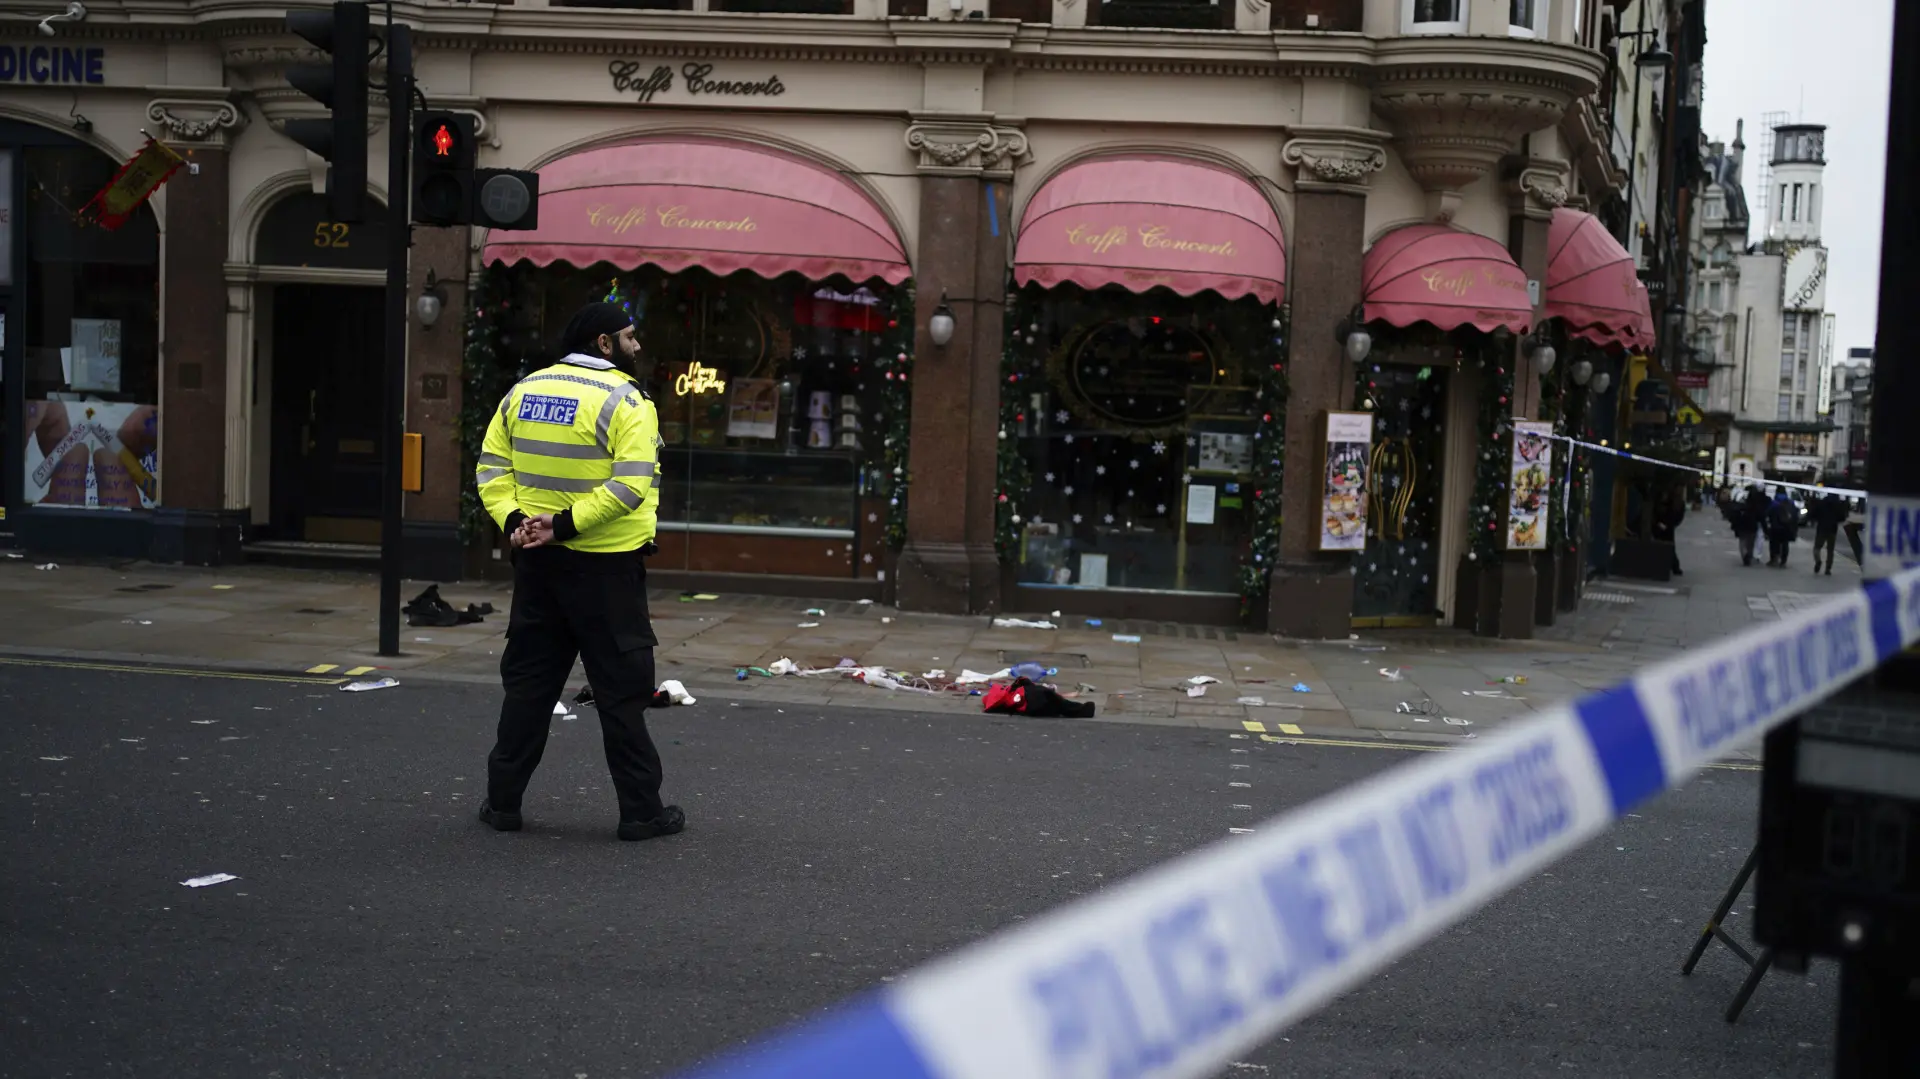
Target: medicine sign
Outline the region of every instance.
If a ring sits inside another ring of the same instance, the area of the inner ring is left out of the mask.
[[[1920,565],[1920,497],[1899,497],[1874,494],[1868,500],[1866,529],[1862,537],[1865,556],[1863,562],[1864,575],[1869,579],[1890,577],[1909,567]]]

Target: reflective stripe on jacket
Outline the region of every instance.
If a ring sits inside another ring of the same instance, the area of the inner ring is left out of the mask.
[[[574,354],[521,380],[506,396],[490,422],[476,470],[479,495],[495,522],[505,529],[508,516],[516,509],[529,515],[570,511],[578,535],[561,545],[588,553],[635,550],[655,537],[659,495],[657,484],[659,438],[656,408],[631,377],[603,359]]]

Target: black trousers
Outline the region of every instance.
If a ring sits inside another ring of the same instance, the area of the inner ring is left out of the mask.
[[[1819,572],[1822,568],[1821,553],[1824,548],[1826,558],[1825,563],[1826,570],[1830,572],[1834,556],[1837,538],[1837,530],[1820,529],[1816,531],[1814,543],[1814,555],[1815,571]]]
[[[577,658],[583,658],[601,724],[606,758],[623,822],[653,820],[664,809],[659,793],[663,775],[659,754],[647,730],[644,713],[655,688],[654,637],[647,611],[644,564],[639,553],[587,554],[560,547],[545,547],[516,553],[514,594],[501,670],[505,693],[496,742],[488,761],[488,796],[494,809],[516,810],[544,753],[556,704]]]

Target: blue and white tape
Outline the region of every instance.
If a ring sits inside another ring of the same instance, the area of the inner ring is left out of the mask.
[[[1628,682],[1517,722],[1457,753],[1428,755],[1144,874],[917,970],[889,987],[697,1072],[698,1079],[918,1079],[1170,1079],[1208,1075],[1598,834],[1624,813],[1843,687],[1920,639],[1919,568],[1649,668]]]

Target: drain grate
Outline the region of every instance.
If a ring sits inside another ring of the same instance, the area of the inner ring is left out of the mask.
[[[1631,604],[1636,602],[1633,597],[1620,593],[1589,590],[1583,594],[1582,598],[1596,602],[1615,604]]]
[[[296,613],[320,615],[329,615],[336,612],[332,609],[308,608],[296,609]]]

